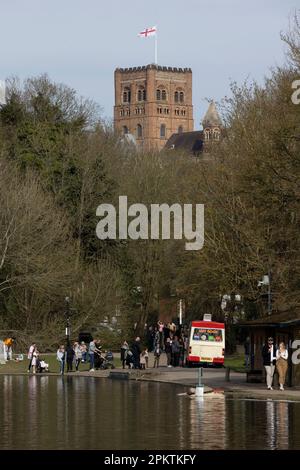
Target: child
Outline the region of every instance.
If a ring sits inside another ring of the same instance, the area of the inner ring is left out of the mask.
[[[146,358],[145,356],[146,352],[147,351],[143,350],[140,356],[140,368],[144,370],[146,367]]]
[[[149,366],[149,357],[148,348],[145,349],[145,354],[146,368],[150,367]]]

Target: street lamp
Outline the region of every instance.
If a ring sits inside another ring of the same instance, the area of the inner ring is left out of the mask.
[[[268,315],[271,315],[272,313],[272,304],[271,285],[271,272],[270,269],[267,275],[264,275],[262,280],[258,282],[258,287],[267,286],[268,286]]]
[[[70,344],[70,299],[69,297],[65,297],[66,308],[65,312],[66,320],[66,326],[65,330],[66,342],[68,348]]]

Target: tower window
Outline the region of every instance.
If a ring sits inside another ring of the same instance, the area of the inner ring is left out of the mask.
[[[156,97],[157,101],[162,101],[160,100],[165,101],[167,98],[167,93],[165,89],[161,89],[159,87],[156,91]]]
[[[143,129],[141,124],[137,124],[137,138],[142,138],[143,136]]]
[[[128,128],[127,126],[123,126],[123,133],[124,135],[129,133]]]
[[[183,126],[179,126],[178,128],[178,132],[179,134],[183,132]]]
[[[145,101],[146,99],[146,92],[145,88],[142,88],[142,87],[138,89],[137,100],[140,101]]]
[[[209,129],[205,129],[204,133],[205,139],[206,140],[210,140],[211,134]]]
[[[123,102],[126,103],[130,103],[131,99],[131,92],[129,87],[125,87],[127,88],[124,88],[123,95]]]
[[[220,138],[220,133],[219,129],[215,128],[217,129],[213,129],[213,139],[215,140],[219,140]]]
[[[166,136],[166,126],[165,124],[161,124],[160,129],[160,138],[165,138]]]
[[[184,94],[181,90],[179,97],[180,97],[180,102],[183,103],[184,101]]]
[[[175,103],[178,103],[179,101],[179,92],[177,91],[175,91],[174,98]]]

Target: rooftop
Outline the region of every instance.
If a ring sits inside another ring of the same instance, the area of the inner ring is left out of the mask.
[[[149,70],[155,70],[168,72],[185,73],[192,73],[192,69],[190,68],[171,67],[169,66],[162,66],[155,64],[147,64],[149,65],[124,68],[116,68],[115,72],[116,71],[123,73],[133,72]]]
[[[241,326],[258,327],[268,326],[272,327],[282,327],[292,325],[300,324],[300,311],[291,310],[284,312],[278,312],[271,315],[252,320],[247,321],[243,321],[239,323]]]
[[[174,133],[168,140],[165,146],[166,149],[182,149],[194,154],[199,154],[203,149],[203,143],[204,139],[203,135],[203,131],[192,131],[190,132]]]
[[[203,119],[202,123],[204,128],[213,126],[220,127],[222,126],[222,122],[218,112],[215,104],[213,100],[209,105],[208,109]]]

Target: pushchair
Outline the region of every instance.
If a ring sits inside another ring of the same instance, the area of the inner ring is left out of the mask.
[[[113,355],[111,351],[107,351],[104,356],[101,352],[101,362],[100,369],[114,369],[115,367],[113,360],[114,360]]]
[[[126,355],[125,361],[127,366],[128,366],[129,369],[132,369],[134,364],[134,358],[133,354],[131,350],[127,350]]]
[[[49,364],[48,364],[43,360],[37,359],[36,369],[37,373],[49,372]]]

